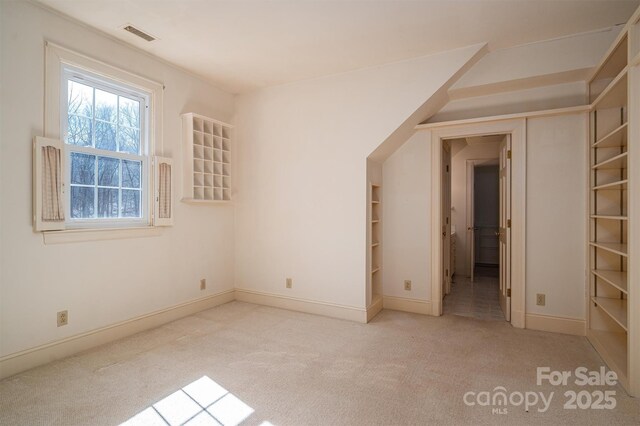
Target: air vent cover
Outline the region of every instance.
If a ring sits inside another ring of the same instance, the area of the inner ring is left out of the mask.
[[[138,29],[131,25],[126,25],[128,26],[123,27],[123,29],[145,40],[149,42],[156,40],[156,38]]]

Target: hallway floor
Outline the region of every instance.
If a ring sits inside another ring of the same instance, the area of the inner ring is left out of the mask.
[[[475,279],[472,283],[468,277],[454,275],[451,291],[444,299],[443,304],[443,311],[445,315],[455,315],[484,320],[499,321],[506,320],[499,304],[499,269],[496,267],[481,267],[477,266]]]

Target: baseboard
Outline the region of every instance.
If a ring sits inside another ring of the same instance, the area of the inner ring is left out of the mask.
[[[371,305],[367,307],[367,322],[371,321],[378,313],[382,311],[383,307],[383,300],[382,296],[377,296],[373,297]]]
[[[586,335],[586,320],[561,317],[536,314],[526,314],[526,327],[524,328],[535,330],[582,336]]]
[[[0,358],[0,379],[13,375],[18,373],[77,353],[103,344],[147,330],[178,319],[234,300],[235,296],[234,290],[229,290],[224,292],[157,311],[115,324],[66,338],[62,340],[50,343],[9,355]]]
[[[426,315],[432,315],[432,306],[431,301],[427,301],[412,299],[390,296],[383,296],[383,308],[386,309],[415,313]]]
[[[367,323],[367,309],[335,304],[318,301],[296,298],[244,289],[235,289],[235,296],[236,300],[245,302],[291,310],[301,312],[314,314],[364,323]]]

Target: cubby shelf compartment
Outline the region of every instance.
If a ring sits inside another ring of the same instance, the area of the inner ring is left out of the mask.
[[[626,66],[623,70],[607,87],[598,97],[591,106],[603,109],[611,108],[626,105],[627,101],[627,69]]]
[[[623,271],[594,270],[590,271],[597,277],[619,290],[628,295],[627,273]]]
[[[615,243],[593,242],[591,242],[590,245],[597,248],[605,250],[618,255],[626,257],[627,255],[627,244]]]
[[[627,333],[620,331],[620,332],[591,329],[587,331],[587,336],[609,367],[616,371],[619,379],[623,386],[627,386]]]
[[[608,148],[626,146],[627,144],[627,135],[628,123],[625,122],[621,125],[606,135],[601,138],[592,145],[592,147],[597,148]]]
[[[232,126],[217,120],[193,113],[182,114],[184,170],[184,177],[182,201],[189,203],[227,203],[231,201],[230,169],[231,165],[231,141],[230,137]]]
[[[613,182],[596,186],[592,188],[595,191],[599,190],[614,189],[627,189],[628,180],[627,179],[623,179],[623,180]]]
[[[592,297],[591,299],[594,304],[598,306],[608,315],[619,325],[627,332],[627,299],[619,299],[600,297]]]
[[[626,168],[627,164],[628,152],[624,152],[613,157],[596,164],[592,166],[592,169],[617,169]]]

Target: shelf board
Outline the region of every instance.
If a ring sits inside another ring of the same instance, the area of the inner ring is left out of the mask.
[[[377,273],[380,269],[380,267],[374,267],[376,268],[372,269],[371,274],[373,274]]]
[[[596,304],[627,332],[627,300],[622,299],[618,299],[599,297],[591,297],[592,302]]]
[[[620,142],[618,142],[616,136],[619,134],[623,134],[627,132],[628,124],[629,123],[625,123],[620,126],[594,143],[591,147],[598,148],[602,148],[617,147],[627,145]]]
[[[605,215],[604,215],[592,215],[591,218],[594,219],[616,220],[624,221],[628,220],[628,217],[626,216]]]
[[[627,272],[618,271],[598,270],[592,270],[591,272],[596,276],[626,294],[628,294],[627,276]]]
[[[230,204],[232,200],[210,200],[204,199],[186,198],[182,198],[181,201],[188,204],[214,204],[225,203]]]
[[[627,167],[628,152],[624,152],[622,153],[592,166],[592,169],[622,169]]]
[[[371,203],[374,204],[378,204],[381,202],[378,200],[372,200]]]
[[[591,109],[603,109],[626,106],[627,102],[627,73],[628,67],[626,66],[611,82],[594,101],[591,105]]]
[[[593,242],[589,242],[591,246],[606,250],[616,254],[621,255],[627,257],[627,244],[613,243]]]
[[[378,246],[381,244],[378,242],[373,242],[371,246],[373,248]]]
[[[592,190],[597,190],[618,189],[627,189],[627,186],[628,180],[626,179],[623,180],[614,182],[606,184],[599,185],[592,188]]]
[[[624,384],[627,379],[627,334],[623,332],[615,332],[592,329],[587,332],[587,336],[591,342],[608,366],[617,373],[620,381]]]
[[[374,219],[376,220],[372,220],[371,223],[374,224],[378,223],[381,221],[378,219]]]

